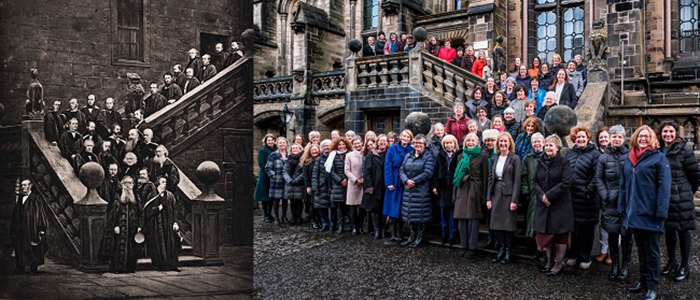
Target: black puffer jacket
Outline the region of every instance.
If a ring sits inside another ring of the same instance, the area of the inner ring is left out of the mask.
[[[327,158],[328,158],[328,154],[324,153],[314,161],[311,184],[313,197],[313,207],[316,209],[324,209],[329,208],[330,204],[330,174],[326,172],[324,168],[324,164]]]
[[[401,204],[401,216],[404,221],[409,222],[426,223],[431,221],[431,210],[430,181],[434,172],[435,160],[430,151],[425,150],[417,157],[415,157],[415,150],[406,155],[400,170],[400,181],[405,186],[408,180],[414,181],[415,185],[411,188],[404,187],[403,196]]]
[[[614,149],[606,150],[606,153],[600,155],[596,164],[595,180],[597,191],[601,201],[601,225],[604,230],[609,233],[620,233],[623,219],[621,215],[617,211],[618,206],[619,182],[622,165],[628,157],[630,150],[627,144]]]
[[[573,183],[571,187],[571,191],[573,203],[575,224],[586,225],[597,224],[599,219],[600,204],[596,190],[596,185],[594,179],[596,164],[597,160],[601,153],[596,148],[594,144],[589,143],[588,145],[582,148],[575,146],[566,152],[566,156],[570,163],[573,173]]]
[[[341,154],[340,153],[336,153],[331,170],[330,174],[331,178],[331,182],[332,190],[331,188],[330,198],[332,202],[340,202],[345,203],[347,196],[347,186],[342,186],[341,182],[347,178],[344,170],[345,164],[344,159],[348,152],[346,152]]]
[[[299,165],[300,155],[296,155],[290,154],[287,161],[284,165],[284,169],[283,174],[285,180],[285,184],[284,191],[285,199],[296,200],[300,200],[304,199],[305,191],[304,180],[303,167]]]
[[[665,228],[675,230],[696,230],[696,221],[694,201],[694,195],[700,184],[700,170],[696,159],[692,150],[688,147],[684,141],[680,141],[671,145],[665,155],[669,161],[672,175],[672,179],[671,194],[668,213],[668,217],[665,222]]]
[[[511,121],[504,120],[504,122],[505,130],[509,132],[510,133],[513,140],[516,140],[519,134],[522,132],[521,123],[516,121],[516,119],[512,119]]]

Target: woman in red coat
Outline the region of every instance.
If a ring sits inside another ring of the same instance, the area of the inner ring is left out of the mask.
[[[472,68],[472,73],[480,77],[483,77],[483,71],[485,64],[485,52],[482,50],[480,50],[478,56],[478,60],[475,61]]]
[[[449,118],[445,127],[446,133],[455,136],[458,140],[458,145],[461,145],[464,137],[468,134],[468,128],[467,123],[471,118],[464,116],[464,112],[465,108],[463,104],[459,103],[455,103],[454,110],[454,116]]]
[[[452,62],[453,60],[457,55],[456,51],[455,49],[451,47],[451,43],[449,40],[444,42],[444,47],[442,47],[439,51],[438,58],[448,62]]]

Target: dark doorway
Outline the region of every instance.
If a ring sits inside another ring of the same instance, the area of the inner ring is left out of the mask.
[[[397,133],[400,131],[400,124],[401,120],[400,115],[400,109],[391,110],[393,109],[386,109],[388,110],[374,111],[366,111],[365,114],[366,118],[365,123],[365,129],[374,131],[377,134],[385,134],[389,132],[393,131]]]
[[[224,47],[224,51],[228,51],[230,47],[229,43],[230,39],[230,36],[219,35],[201,32],[200,35],[200,56],[205,54],[209,54],[211,55],[215,53],[215,47],[217,43],[222,43]]]

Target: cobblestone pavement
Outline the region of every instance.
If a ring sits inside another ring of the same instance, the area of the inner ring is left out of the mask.
[[[253,292],[252,281],[252,249],[248,248],[228,249],[222,248],[225,266],[201,266],[181,267],[182,272],[139,271],[132,274],[116,274],[108,273],[102,274],[84,273],[72,267],[47,261],[45,265],[40,266],[38,275],[9,275],[6,269],[0,273],[0,299],[143,299],[250,299]]]
[[[346,233],[341,236],[331,233],[314,231],[308,226],[291,227],[284,225],[265,224],[260,217],[255,217],[255,274],[254,281],[258,299],[487,299],[643,299],[642,295],[629,294],[626,290],[637,279],[638,271],[635,246],[629,282],[611,282],[606,279],[610,267],[596,262],[587,270],[567,269],[559,276],[550,278],[540,273],[533,261],[515,261],[509,266],[489,263],[493,255],[481,252],[477,259],[469,260],[459,257],[460,251],[452,248],[428,245],[412,250],[382,241],[376,242],[368,235],[353,237]],[[698,232],[693,232],[693,253],[691,257],[691,275],[686,282],[676,283],[667,278],[662,279],[660,299],[700,299],[700,262]],[[665,245],[662,238],[662,264],[665,264]]]

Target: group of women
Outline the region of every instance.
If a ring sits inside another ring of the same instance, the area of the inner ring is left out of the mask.
[[[591,263],[591,255],[597,224],[606,232],[611,262],[610,280],[625,280],[628,276],[632,240],[636,242],[639,254],[641,276],[631,292],[647,291],[647,298],[655,299],[660,275],[668,275],[681,282],[689,275],[690,230],[696,229],[693,196],[700,184],[700,170],[692,151],[679,135],[679,126],[672,121],[661,124],[656,132],[647,126],[638,127],[627,145],[625,128],[619,125],[600,129],[594,139],[586,127],[573,127],[569,137],[575,144],[567,150],[557,135],[544,136],[534,118],[526,120],[515,142],[509,130],[469,128],[464,135],[455,120],[463,108],[459,105],[447,126],[436,123],[428,137],[405,130],[397,136],[365,132],[364,139],[349,130],[344,136],[333,130],[330,139],[321,141],[319,132],[310,132],[308,145],[299,134],[289,146],[284,137],[265,136],[258,158],[261,170],[256,189],[256,200],[262,201],[265,222],[301,224],[304,202],[314,229],[344,233],[347,222],[353,235],[363,234],[365,218],[376,240],[390,235],[390,241],[415,248],[423,242],[427,224],[439,215],[443,243],[454,242],[457,229],[463,257],[474,258],[477,250],[479,227],[485,221],[490,231],[488,245],[497,244],[498,253],[491,262],[509,264],[511,260],[514,234],[518,229],[517,212],[520,205],[525,213],[524,234],[536,241],[537,248],[545,258],[541,271],[549,276],[559,275],[565,264],[587,270]],[[665,232],[669,256],[667,267],[660,269],[659,238]],[[292,219],[286,219],[286,200],[291,202]],[[409,224],[408,237],[401,236],[403,223]],[[681,250],[680,262],[675,256],[678,242]]]

